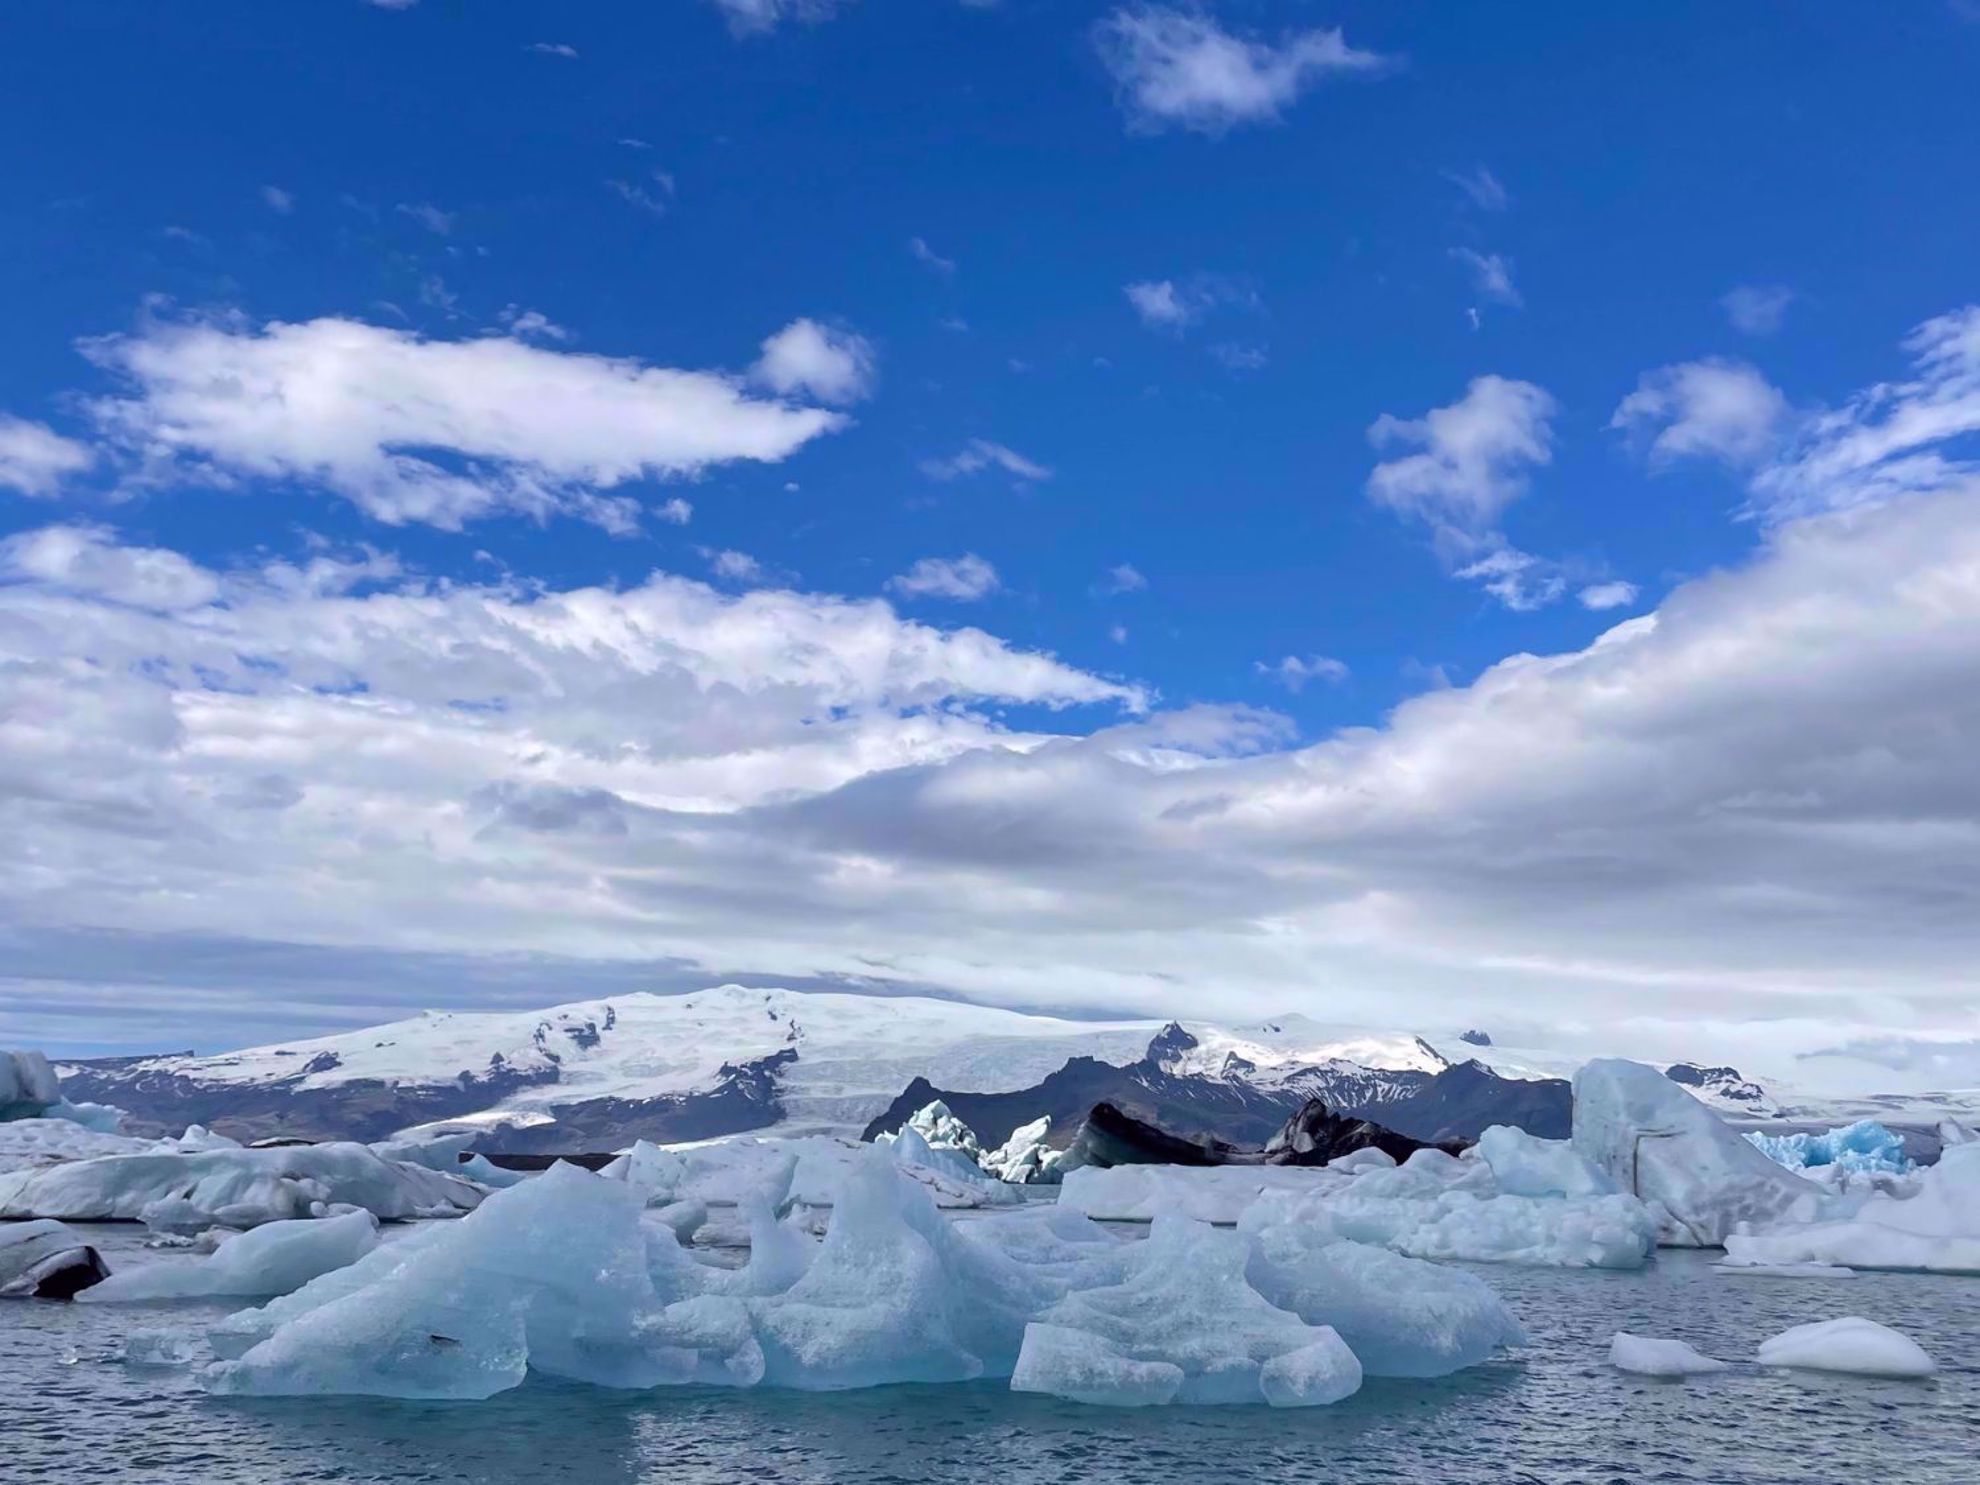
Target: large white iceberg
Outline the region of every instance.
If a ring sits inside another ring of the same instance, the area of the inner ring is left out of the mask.
[[[457,1215],[478,1205],[483,1189],[464,1179],[403,1162],[384,1160],[366,1146],[351,1142],[263,1149],[229,1148],[104,1155],[41,1168],[0,1173],[0,1218],[50,1217],[81,1221],[144,1220],[147,1210],[173,1213],[172,1225],[251,1227],[268,1222],[317,1216],[334,1206],[361,1207],[384,1221]]]
[[[1730,1233],[1725,1240],[1729,1265],[1826,1265],[1853,1268],[1980,1273],[1980,1142],[1945,1147],[1939,1162],[1920,1173],[1915,1194],[1904,1196],[1876,1192],[1855,1200],[1853,1211],[1832,1220],[1777,1223],[1758,1231]]]
[[[788,1138],[741,1138],[670,1149],[642,1141],[600,1173],[611,1179],[631,1179],[651,1204],[691,1200],[724,1207],[768,1191],[774,1205],[785,1201],[808,1207],[831,1207],[848,1175],[874,1152],[875,1146],[830,1136]],[[977,1172],[972,1176],[959,1167],[937,1169],[910,1158],[924,1148],[918,1136],[904,1147],[897,1140],[885,1152],[904,1176],[925,1188],[939,1208],[966,1209],[1013,1204],[1023,1199],[1018,1192]]]
[[[1159,1216],[1174,1215],[1225,1225],[1233,1224],[1247,1207],[1269,1191],[1304,1196],[1340,1181],[1325,1168],[1240,1165],[1206,1167],[1138,1164],[1107,1167],[1083,1166],[1065,1173],[1058,1198],[1060,1204],[1099,1220],[1148,1222]]]
[[[1013,1390],[1049,1393],[1085,1403],[1109,1405],[1268,1403],[1275,1406],[1314,1406],[1338,1401],[1359,1389],[1363,1371],[1354,1353],[1331,1327],[1310,1324],[1263,1298],[1244,1278],[1252,1250],[1245,1238],[1179,1217],[1158,1218],[1131,1271],[1117,1284],[1070,1293],[1027,1327],[1011,1383]]]
[[[369,1212],[358,1210],[319,1220],[287,1220],[268,1223],[226,1238],[211,1255],[189,1262],[166,1262],[118,1272],[83,1296],[94,1302],[148,1301],[216,1296],[272,1296],[290,1293],[322,1275],[354,1263],[378,1246],[377,1223]]]
[[[1822,1190],[1781,1167],[1720,1120],[1709,1108],[1653,1067],[1621,1059],[1600,1059],[1587,1063],[1574,1078],[1573,1143],[1576,1150],[1628,1192],[1650,1204],[1659,1215],[1660,1241],[1671,1246],[1718,1247],[1742,1222],[1763,1224],[1816,1214]]]
[[[1047,1142],[1052,1123],[1048,1114],[1013,1130],[1004,1144],[980,1156],[979,1163],[986,1173],[996,1179],[1013,1184],[1050,1184],[1059,1181],[1059,1168],[1064,1158],[1064,1151],[1053,1149]]]
[[[1911,1339],[1890,1328],[1864,1318],[1852,1316],[1794,1327],[1761,1343],[1757,1358],[1762,1365],[1895,1378],[1924,1378],[1937,1370],[1933,1358]]]

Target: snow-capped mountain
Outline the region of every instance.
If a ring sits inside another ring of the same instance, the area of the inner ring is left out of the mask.
[[[890,998],[726,986],[681,996],[632,994],[526,1013],[434,1013],[362,1031],[212,1056],[179,1055],[67,1063],[61,1070],[71,1095],[115,1103],[163,1129],[193,1120],[259,1135],[382,1137],[410,1125],[441,1122],[506,1128],[511,1143],[562,1147],[640,1135],[692,1140],[776,1125],[781,1132],[859,1131],[918,1078],[964,1092],[997,1093],[1030,1088],[1077,1059],[1114,1068],[1142,1062],[1169,1024],[1156,1021],[1082,1022],[928,998]],[[1434,1049],[1411,1035],[1388,1036],[1289,1017],[1252,1027],[1196,1026],[1162,1050],[1168,1072],[1181,1081],[1253,1089],[1283,1117],[1317,1070],[1338,1067],[1342,1076],[1428,1073],[1445,1065]]]
[[[1554,1066],[1455,1034],[1428,1038],[1284,1016],[1246,1026],[1147,1020],[1077,1021],[937,999],[728,987],[682,995],[628,994],[525,1013],[433,1013],[361,1031],[205,1057],[188,1054],[72,1062],[60,1067],[67,1095],[127,1108],[138,1130],[166,1133],[196,1121],[245,1138],[383,1138],[410,1127],[434,1125],[488,1130],[490,1144],[517,1152],[617,1148],[637,1136],[676,1143],[757,1130],[852,1133],[890,1129],[932,1097],[943,1097],[988,1141],[1045,1113],[1066,1130],[1101,1100],[1183,1135],[1260,1142],[1310,1097],[1425,1140],[1472,1136],[1497,1121],[1549,1136],[1566,1135],[1570,1092]],[[1731,1069],[1680,1064],[1671,1075],[1714,1106],[1755,1119],[1781,1111],[1769,1093]]]

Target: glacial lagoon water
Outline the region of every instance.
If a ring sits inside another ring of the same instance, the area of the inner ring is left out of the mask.
[[[1980,1478],[1980,1279],[1903,1275],[1826,1279],[1734,1277],[1713,1270],[1709,1255],[1663,1252],[1648,1270],[1630,1274],[1478,1266],[1527,1326],[1533,1343],[1516,1355],[1433,1383],[1372,1379],[1357,1396],[1330,1408],[1100,1410],[1010,1393],[1002,1383],[819,1394],[682,1389],[633,1394],[536,1381],[481,1404],[334,1398],[233,1400],[206,1397],[183,1371],[124,1364],[123,1341],[134,1329],[196,1330],[235,1305],[208,1304],[90,1306],[0,1301],[0,1480],[9,1485],[86,1481],[145,1485],[331,1482],[582,1482],[586,1485],[751,1481],[1030,1484],[1034,1482],[1408,1482],[1412,1485],[1536,1482],[1709,1482],[1713,1485],[1969,1485]],[[1757,1342],[1791,1325],[1853,1312],[1894,1326],[1923,1343],[1943,1367],[1935,1381],[1907,1383],[1761,1370],[1750,1363]],[[1625,1377],[1606,1366],[1607,1341],[1616,1329],[1681,1338],[1736,1365],[1723,1375],[1676,1384]],[[154,1261],[135,1226],[86,1229],[115,1266]]]

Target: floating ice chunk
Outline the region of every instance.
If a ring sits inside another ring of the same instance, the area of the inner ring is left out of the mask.
[[[0,1297],[68,1299],[107,1279],[109,1272],[96,1250],[58,1221],[41,1220],[0,1225]]]
[[[1260,1202],[1239,1226],[1255,1243],[1245,1275],[1263,1298],[1311,1324],[1330,1326],[1347,1343],[1369,1376],[1436,1377],[1482,1362],[1502,1348],[1525,1344],[1525,1333],[1501,1299],[1475,1275],[1333,1236],[1323,1210],[1308,1206]]]
[[[1736,1232],[1725,1239],[1729,1260],[1741,1264],[1822,1264],[1855,1268],[1980,1273],[1980,1143],[1947,1146],[1938,1163],[1921,1172],[1916,1193],[1905,1198],[1877,1192],[1862,1199],[1850,1217],[1828,1221],[1780,1223],[1756,1232]]]
[[[704,1202],[690,1199],[670,1202],[649,1211],[649,1219],[668,1228],[680,1243],[688,1242],[708,1220],[709,1210]]]
[[[936,1172],[967,1185],[983,1184],[987,1178],[972,1156],[962,1149],[950,1146],[935,1147],[910,1123],[903,1126],[897,1134],[883,1145],[898,1164]]]
[[[57,1118],[40,1117],[0,1121],[0,1173],[25,1171],[107,1155],[148,1153],[157,1147],[153,1141],[132,1138]]]
[[[0,1050],[0,1120],[40,1117],[51,1106],[60,1101],[59,1081],[45,1055],[33,1050],[10,1051]]]
[[[1744,1138],[1781,1166],[1795,1170],[1833,1168],[1855,1172],[1903,1174],[1913,1169],[1913,1163],[1905,1153],[1902,1137],[1874,1120],[1866,1119],[1820,1132],[1798,1132],[1775,1136],[1759,1131],[1747,1132]]]
[[[933,1200],[883,1152],[871,1150],[843,1180],[824,1241],[801,1278],[782,1294],[750,1302],[770,1384],[822,1391],[893,1383],[958,1381],[1007,1374],[1020,1346],[1024,1325],[1051,1296],[1050,1282],[987,1245],[965,1241],[938,1213]]]
[[[46,1216],[85,1221],[141,1219],[146,1209],[165,1199],[189,1204],[176,1210],[185,1221],[196,1211],[207,1225],[243,1227],[316,1215],[328,1204],[363,1207],[383,1220],[456,1215],[477,1206],[484,1192],[464,1179],[400,1162],[384,1160],[360,1143],[330,1143],[310,1146],[108,1155],[48,1167],[0,1173],[0,1218]]]
[[[1620,1059],[1599,1059],[1586,1064],[1574,1078],[1573,1141],[1575,1149],[1629,1192],[1660,1210],[1660,1241],[1673,1246],[1719,1246],[1743,1221],[1762,1224],[1815,1215],[1822,1194],[1819,1188],[1778,1166],[1721,1121],[1709,1108],[1655,1068]]]
[[[1368,1170],[1393,1168],[1397,1163],[1394,1158],[1385,1151],[1375,1146],[1366,1146],[1337,1157],[1326,1163],[1326,1169],[1338,1173],[1355,1173]]]
[[[621,1183],[602,1180],[574,1166],[558,1164],[531,1181],[495,1194],[476,1212],[395,1259],[391,1244],[265,1308],[262,1321],[216,1327],[212,1340],[225,1359],[201,1371],[202,1384],[218,1393],[263,1395],[345,1393],[428,1398],[481,1398],[515,1386],[531,1366],[550,1375],[614,1386],[649,1386],[678,1378],[679,1358],[658,1353],[645,1339],[640,1322],[683,1294],[657,1289],[639,1200]]]
[[[115,1274],[87,1294],[90,1301],[111,1302],[174,1299],[210,1296],[270,1296],[290,1293],[323,1274],[356,1262],[377,1245],[377,1221],[368,1212],[360,1210],[318,1220],[293,1220],[268,1223],[229,1238],[209,1256],[192,1263],[160,1263]]]
[[[1948,1117],[1938,1122],[1937,1131],[1942,1147],[1973,1143],[1980,1140],[1980,1136],[1974,1129],[1957,1119]]]
[[[122,1359],[127,1366],[175,1368],[189,1364],[198,1354],[198,1346],[193,1338],[182,1333],[162,1330],[139,1330],[127,1335],[123,1345]]]
[[[955,1114],[944,1101],[937,1099],[917,1110],[906,1122],[904,1127],[914,1129],[931,1148],[955,1150],[967,1156],[974,1165],[982,1151],[975,1132]],[[875,1142],[882,1142],[891,1137],[882,1135]]]
[[[1721,1372],[1728,1369],[1728,1363],[1703,1355],[1681,1340],[1640,1336],[1626,1332],[1617,1332],[1613,1338],[1608,1363],[1620,1371],[1654,1378],[1675,1378]]]
[[[1555,1195],[1573,1197],[1609,1195],[1621,1189],[1614,1180],[1578,1153],[1571,1141],[1540,1139],[1512,1126],[1496,1125],[1483,1130],[1476,1145],[1478,1156],[1491,1170],[1499,1191],[1507,1194],[1537,1197]]]
[[[1865,1318],[1852,1316],[1794,1327],[1762,1343],[1757,1356],[1762,1365],[1895,1378],[1922,1378],[1934,1373],[1937,1365],[1919,1345],[1899,1332]]]
[[[1362,1368],[1351,1349],[1330,1327],[1310,1325],[1260,1296],[1244,1278],[1252,1247],[1245,1238],[1178,1217],[1158,1218],[1129,1273],[1119,1284],[1069,1293],[1028,1326],[1011,1382],[1013,1390],[1049,1393],[1089,1404],[1129,1406],[1169,1403],[1269,1403],[1275,1406],[1312,1406],[1335,1402],[1360,1388]]]
[[[1046,1141],[1052,1124],[1047,1115],[1014,1129],[1003,1145],[979,1157],[979,1163],[986,1173],[997,1179],[1014,1184],[1048,1184],[1057,1182],[1064,1152],[1050,1148]]]
[[[42,1114],[42,1118],[63,1120],[101,1134],[119,1134],[127,1111],[111,1105],[91,1102],[74,1103],[65,1098],[46,1108]]]
[[[1306,1203],[1302,1219],[1337,1236],[1416,1258],[1567,1267],[1638,1268],[1646,1264],[1656,1239],[1656,1221],[1643,1203],[1622,1194],[1572,1199],[1494,1194],[1487,1170],[1483,1187],[1464,1181],[1433,1195],[1388,1195],[1389,1190],[1415,1191],[1419,1175],[1406,1166],[1392,1172],[1372,1172],[1342,1190]]]

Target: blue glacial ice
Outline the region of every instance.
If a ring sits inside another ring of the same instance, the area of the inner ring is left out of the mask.
[[[1816,1133],[1800,1132],[1774,1136],[1754,1130],[1744,1137],[1778,1165],[1800,1172],[1833,1170],[1847,1173],[1906,1175],[1914,1169],[1914,1164],[1905,1153],[1902,1137],[1876,1121],[1867,1119]]]
[[[187,1263],[161,1263],[118,1272],[80,1297],[92,1302],[148,1301],[216,1296],[274,1296],[290,1293],[320,1276],[356,1262],[377,1246],[378,1223],[369,1212],[359,1209],[320,1219],[276,1221],[225,1238],[211,1255]]]

